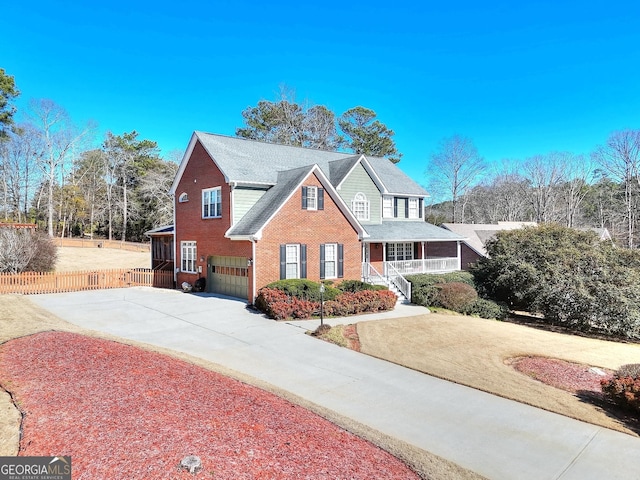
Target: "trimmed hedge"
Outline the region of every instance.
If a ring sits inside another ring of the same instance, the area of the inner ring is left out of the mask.
[[[344,292],[351,292],[353,293],[361,291],[367,291],[374,290],[372,291],[383,290],[389,290],[385,285],[375,285],[361,281],[357,280],[344,280],[336,287],[340,290]]]
[[[354,315],[362,313],[374,313],[380,311],[392,310],[395,306],[397,301],[396,295],[392,292],[388,290],[374,291],[365,290],[354,293],[348,292],[344,293],[332,301],[328,301],[324,303],[324,311],[327,316],[343,316]]]
[[[305,279],[287,279],[273,282],[265,286],[267,288],[278,289],[293,297],[314,302],[319,302],[321,298],[319,287],[320,287],[320,283]],[[334,287],[330,286],[330,282],[324,282],[325,286],[325,291],[323,296],[325,301],[334,299],[341,294],[341,291]]]
[[[356,292],[342,292],[333,299],[324,302],[324,314],[328,316],[342,316],[390,310],[394,308],[397,301],[395,294],[388,290],[364,290]],[[305,319],[318,314],[320,310],[320,302],[308,300],[291,295],[283,290],[267,286],[260,289],[255,301],[255,307],[266,313],[269,317],[279,320],[290,318]]]
[[[294,297],[279,289],[265,287],[260,289],[256,298],[255,303],[256,308],[264,312],[270,317],[277,320],[281,320],[289,318],[305,319],[310,318],[313,313],[320,309],[320,303]]]

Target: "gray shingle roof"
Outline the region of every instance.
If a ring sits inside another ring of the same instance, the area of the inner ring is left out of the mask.
[[[294,190],[307,176],[313,168],[313,166],[306,166],[295,169],[279,172],[277,179],[277,183],[265,193],[251,209],[227,232],[227,236],[236,236],[253,235],[266,225],[269,220],[277,211]]]
[[[205,133],[197,131],[195,135],[217,164],[229,182],[254,183],[273,185],[278,181],[278,172],[284,171],[317,164],[334,186],[343,178],[360,156],[351,153],[335,152],[274,144],[239,138]],[[389,192],[411,195],[426,195],[427,192],[387,159],[367,156],[367,160]]]
[[[415,221],[388,221],[378,225],[365,225],[364,227],[370,237],[367,241],[374,242],[389,242],[432,241],[447,241],[464,240],[464,237],[450,231],[425,222]]]
[[[490,239],[494,237],[497,232],[505,230],[510,230],[522,228],[526,226],[536,226],[535,222],[498,222],[498,224],[471,224],[449,223],[443,223],[442,226],[448,230],[457,233],[466,237],[465,242],[474,250],[485,257],[487,254],[485,247],[486,242]]]

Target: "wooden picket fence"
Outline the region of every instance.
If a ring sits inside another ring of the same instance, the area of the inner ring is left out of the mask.
[[[4,273],[0,274],[0,293],[37,294],[71,292],[75,291],[120,288],[139,286],[149,286],[161,288],[174,288],[173,272],[164,270],[137,269],[118,269],[66,272],[26,272],[18,274],[10,274]]]

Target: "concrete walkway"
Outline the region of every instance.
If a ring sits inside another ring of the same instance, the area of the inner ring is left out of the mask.
[[[555,480],[628,479],[638,475],[640,460],[640,439],[581,422],[445,381],[320,341],[307,335],[299,323],[292,324],[272,321],[247,309],[244,302],[234,299],[147,288],[121,289],[31,296],[32,301],[62,318],[82,327],[180,351],[211,361],[279,387],[373,428],[442,457],[491,479]]]

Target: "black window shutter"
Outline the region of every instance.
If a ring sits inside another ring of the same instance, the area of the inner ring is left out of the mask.
[[[423,218],[423,199],[419,199],[418,202],[418,207],[419,209],[418,214],[419,218]]]
[[[324,208],[324,189],[319,187],[317,190],[318,196],[318,202],[317,209],[319,210],[323,210]]]
[[[405,198],[405,218],[409,218],[409,199],[407,198]]]
[[[414,249],[413,259],[418,259],[420,254],[420,252],[419,248],[420,244],[416,242],[414,242]]]
[[[325,245],[321,243],[320,248],[320,279],[325,279]]]
[[[300,278],[307,278],[307,245],[305,244],[301,244],[300,247]]]
[[[344,276],[344,248],[343,244],[338,244],[337,249],[338,247],[337,257],[338,255],[337,274],[338,278],[343,278]]]
[[[280,279],[282,280],[286,278],[286,245],[282,244],[281,246],[280,244]]]
[[[398,198],[396,197],[394,197],[394,218],[397,218],[398,216]]]
[[[302,189],[302,209],[307,209],[307,187],[303,186]]]

